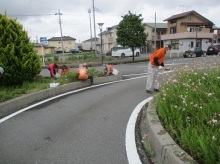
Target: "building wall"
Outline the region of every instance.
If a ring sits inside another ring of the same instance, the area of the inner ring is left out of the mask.
[[[54,48],[50,48],[46,47],[46,49],[43,45],[43,47],[39,46],[35,47],[34,46],[34,50],[37,54],[43,56],[41,55],[45,55],[54,54],[55,52]]]
[[[211,31],[210,27],[199,26],[199,24],[202,25],[207,23],[207,21],[197,16],[198,15],[191,14],[191,15],[176,19],[176,23],[171,23],[171,21],[168,21],[168,28],[167,33],[166,35],[162,35],[161,39],[164,41],[164,44],[171,44],[173,48],[172,51],[173,52],[183,53],[187,50],[192,47],[196,47],[196,43],[197,41],[197,46],[202,48],[201,49],[205,52],[210,44],[211,46],[211,42],[209,42],[209,39],[213,38],[213,33],[209,32]],[[184,25],[183,22],[191,23],[195,23],[198,25]],[[176,27],[176,33],[171,33],[171,29],[172,27]]]
[[[116,39],[117,38],[116,31],[118,30],[114,29],[112,29],[109,31],[103,32],[102,36],[103,44],[103,54],[105,54],[110,51],[112,47],[118,46]],[[98,42],[100,45],[100,40],[101,42],[100,38]],[[100,37],[101,39],[101,36]]]
[[[77,46],[75,42],[75,40],[66,40],[64,41],[63,42],[63,46],[64,52],[69,52],[70,48],[71,49],[77,48]],[[54,47],[56,47],[56,51],[62,51],[62,42],[60,41],[48,41],[48,44]]]

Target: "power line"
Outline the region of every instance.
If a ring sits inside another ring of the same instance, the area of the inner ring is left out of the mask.
[[[52,16],[54,14],[34,14],[32,15],[6,15],[9,16],[13,17],[22,16],[22,17],[25,16],[23,17],[27,16],[29,17],[30,16]]]

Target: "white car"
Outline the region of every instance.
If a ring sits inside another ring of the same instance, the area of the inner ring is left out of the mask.
[[[133,56],[133,54],[131,48],[127,47],[113,47],[111,50],[111,56],[114,57],[120,57],[124,58],[125,57],[129,57]],[[140,56],[140,51],[137,47],[134,52],[134,56]]]

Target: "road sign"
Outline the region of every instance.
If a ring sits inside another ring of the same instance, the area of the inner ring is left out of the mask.
[[[40,43],[47,43],[47,38],[45,37],[40,37]]]

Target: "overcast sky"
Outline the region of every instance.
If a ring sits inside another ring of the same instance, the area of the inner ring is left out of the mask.
[[[22,24],[24,28],[32,39],[43,37],[47,37],[48,40],[52,37],[60,37],[61,35],[59,20],[59,15],[54,15],[60,11],[61,24],[63,36],[69,36],[75,38],[77,43],[80,43],[85,40],[90,39],[91,35],[90,30],[90,22],[88,9],[92,10],[93,0],[22,0],[0,0],[0,13],[6,12],[9,17],[17,18],[17,21]],[[122,20],[122,16],[126,14],[130,11],[137,14],[142,14],[143,22],[154,23],[155,21],[155,12],[156,14],[156,23],[167,23],[162,21],[173,15],[188,11],[194,10],[204,17],[213,22],[216,26],[220,27],[220,0],[209,0],[211,1],[203,0],[157,0],[94,0],[94,5],[96,9],[95,15],[96,29],[96,38],[100,32],[100,30],[97,23],[104,23],[103,27],[103,31],[107,28],[118,24]],[[94,38],[94,22],[92,12],[91,14],[92,36]]]

